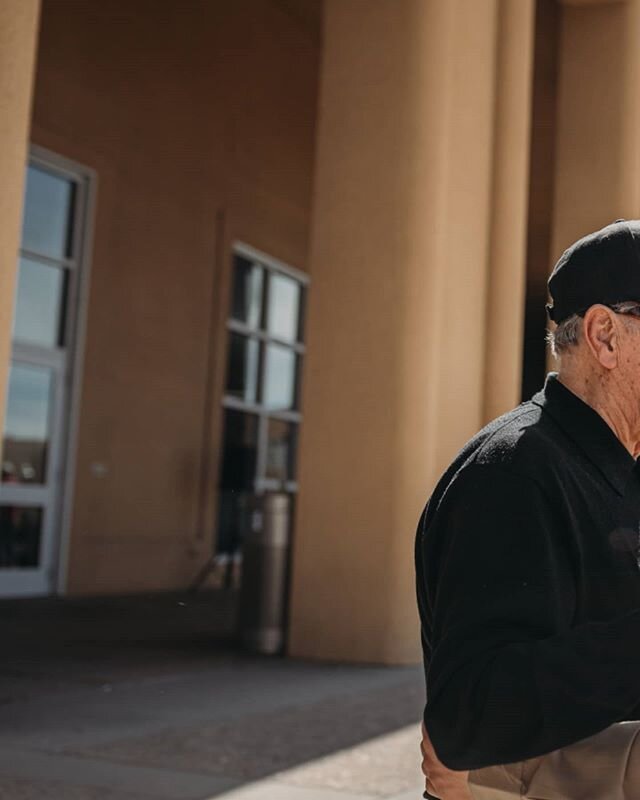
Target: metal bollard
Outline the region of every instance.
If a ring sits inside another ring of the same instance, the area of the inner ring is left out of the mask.
[[[242,577],[239,616],[241,635],[244,646],[252,652],[271,655],[281,652],[284,644],[284,626],[288,565],[288,556],[290,533],[290,496],[283,493],[269,493],[256,498],[257,502],[251,517],[251,523],[243,541]]]

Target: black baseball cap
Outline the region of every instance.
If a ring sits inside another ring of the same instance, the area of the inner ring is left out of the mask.
[[[548,288],[552,302],[546,306],[550,319],[557,323],[576,313],[581,314],[592,305],[599,303],[610,306],[620,302],[631,300],[640,302],[640,220],[629,220],[619,219],[605,227],[581,238],[565,250],[556,264],[548,281]]]

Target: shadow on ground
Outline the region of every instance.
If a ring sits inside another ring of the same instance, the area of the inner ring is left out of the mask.
[[[236,598],[231,591],[79,600],[0,601],[0,633],[3,643],[0,698],[0,798],[79,800],[131,800],[154,797],[205,800],[255,784],[260,797],[312,800],[399,796],[415,786],[418,767],[417,726],[424,698],[420,669],[308,663],[279,658],[252,657],[241,652],[234,641]]]

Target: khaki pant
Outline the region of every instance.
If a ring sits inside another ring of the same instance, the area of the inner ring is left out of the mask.
[[[471,770],[469,774],[469,787],[474,800],[512,800],[517,797],[532,800],[640,800],[640,721],[617,723],[591,737],[543,756],[507,765]]]

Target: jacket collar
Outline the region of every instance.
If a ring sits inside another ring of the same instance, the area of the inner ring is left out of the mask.
[[[532,397],[532,401],[550,415],[561,428],[583,451],[589,459],[594,463],[614,489],[622,496],[636,464],[635,460],[620,441],[604,419],[592,408],[562,384],[558,379],[557,373],[551,371],[546,378],[544,388]]]

